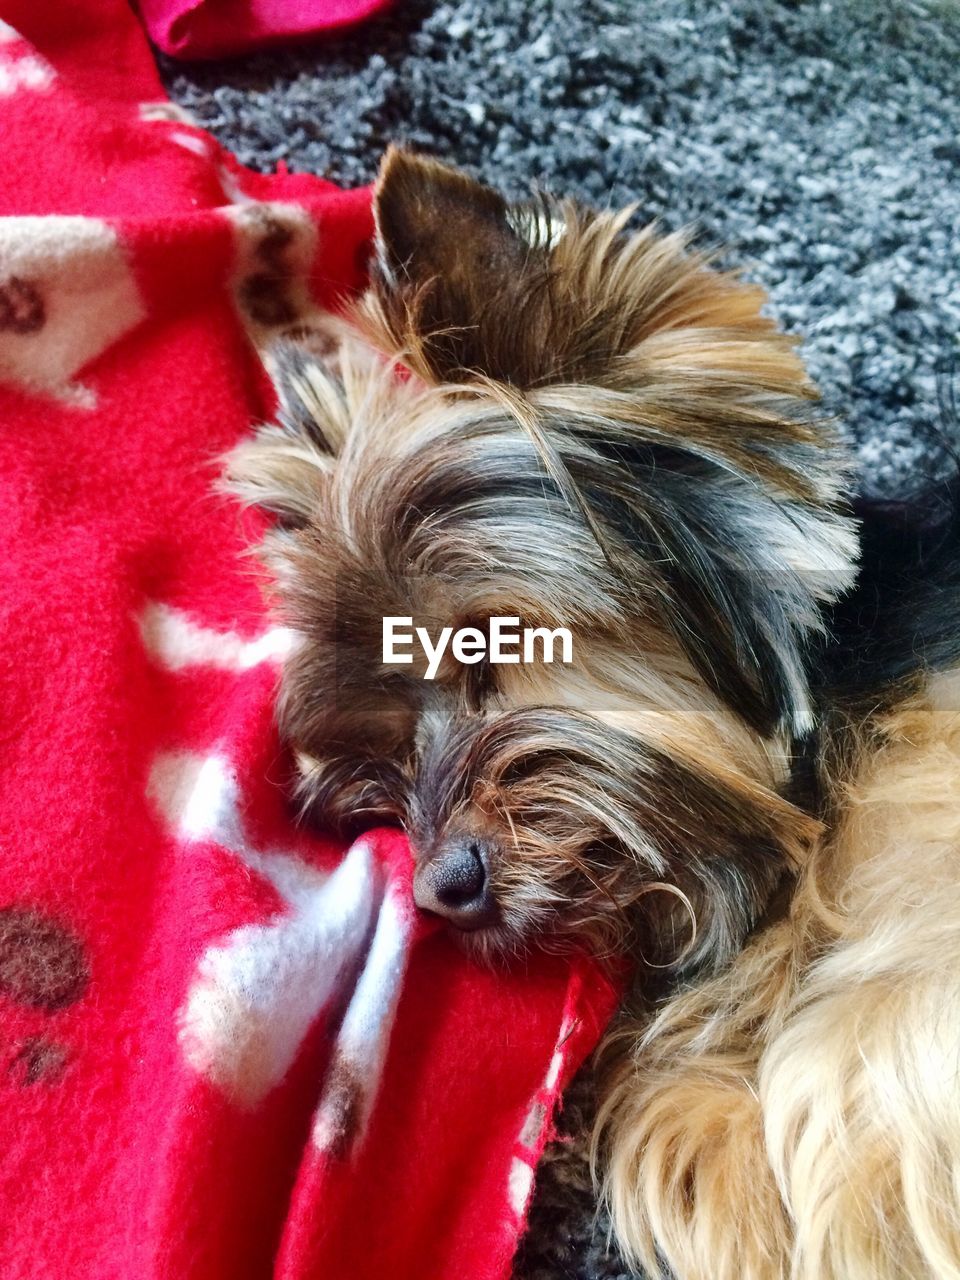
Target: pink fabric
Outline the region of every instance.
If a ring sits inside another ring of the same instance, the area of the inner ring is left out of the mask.
[[[355,24],[386,8],[391,0],[242,0],[225,3],[221,0],[139,0],[140,13],[151,39],[164,52],[183,59],[205,59],[241,53],[278,41],[313,36]]]

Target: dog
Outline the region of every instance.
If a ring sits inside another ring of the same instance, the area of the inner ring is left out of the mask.
[[[634,1264],[682,1280],[827,1280],[960,1275],[960,1103],[955,1074],[960,1008],[960,758],[960,574],[947,575],[873,622],[867,662],[849,456],[788,338],[764,312],[765,292],[717,266],[681,235],[631,227],[632,210],[597,212],[545,197],[517,204],[437,161],[395,148],[385,156],[375,191],[376,243],[369,286],[328,339],[278,346],[271,358],[279,415],[229,456],[227,487],[273,517],[260,548],[275,610],[298,639],[284,667],[278,716],[297,765],[296,793],[304,818],[349,833],[377,823],[401,824],[412,842],[417,905],[444,918],[478,962],[503,963],[529,947],[580,947],[630,961],[629,995],[605,1047],[595,1152],[618,1243]],[[571,663],[436,660],[384,663],[383,621],[396,618],[481,634],[492,617],[575,638]]]

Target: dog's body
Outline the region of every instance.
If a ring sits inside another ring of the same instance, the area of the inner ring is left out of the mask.
[[[653,1271],[658,1254],[678,1276],[731,1280],[895,1280],[960,1276],[960,964],[960,532],[955,521],[938,551],[874,576],[868,551],[865,580],[844,604],[822,666],[821,713],[814,745],[824,832],[790,895],[725,972],[673,996],[644,1027],[628,1020],[609,1054],[609,1075],[597,1133],[608,1154],[606,1186],[620,1235]]]
[[[694,1280],[960,1275],[960,1106],[948,1098],[950,1033],[959,1028],[960,858],[960,738],[959,646],[943,623],[960,590],[939,611],[938,674],[926,678],[899,652],[867,681],[824,646],[825,616],[855,580],[856,534],[842,504],[847,464],[837,439],[811,408],[812,392],[789,343],[760,312],[763,292],[713,270],[677,238],[625,232],[626,218],[546,202],[521,208],[431,161],[391,152],[377,188],[378,258],[371,287],[338,348],[324,361],[290,349],[276,356],[282,418],[231,457],[233,487],[279,517],[263,545],[284,617],[301,639],[285,670],[281,726],[298,754],[303,802],[321,821],[344,825],[396,820],[408,829],[418,862],[414,889],[420,904],[449,918],[481,957],[564,941],[634,957],[638,987],[613,1038],[599,1138],[616,1230],[630,1256]],[[567,668],[442,664],[436,680],[382,664],[380,628],[388,615],[468,628],[496,615],[574,632],[578,661]],[[801,786],[795,758],[813,741],[822,786]]]

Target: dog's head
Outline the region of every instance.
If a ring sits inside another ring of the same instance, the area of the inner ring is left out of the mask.
[[[815,826],[781,797],[791,742],[811,728],[804,648],[820,625],[820,608],[850,584],[856,539],[838,505],[844,477],[843,453],[812,409],[813,393],[790,342],[762,313],[763,291],[712,268],[678,236],[628,230],[629,213],[596,213],[546,200],[519,206],[436,162],[393,150],[385,161],[376,193],[378,244],[371,285],[337,350],[325,361],[289,346],[274,355],[280,417],[232,455],[232,486],[278,518],[264,545],[281,612],[300,638],[285,670],[280,716],[301,764],[301,796],[320,821],[349,829],[389,820],[407,828],[417,857],[416,892],[420,904],[450,918],[481,953],[574,936],[602,951],[625,944],[653,964],[715,962],[739,945],[786,868],[801,858]],[[410,618],[435,640],[442,628],[487,630],[490,617],[516,618],[520,628],[569,629],[574,649],[571,663],[459,661],[447,650],[431,680],[415,647],[409,663],[383,663],[383,618]]]

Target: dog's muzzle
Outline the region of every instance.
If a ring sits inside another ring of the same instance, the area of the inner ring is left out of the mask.
[[[415,902],[420,908],[443,917],[460,929],[473,930],[488,926],[497,922],[497,906],[490,887],[488,851],[482,841],[469,836],[456,836],[445,841],[416,871],[413,885]]]

